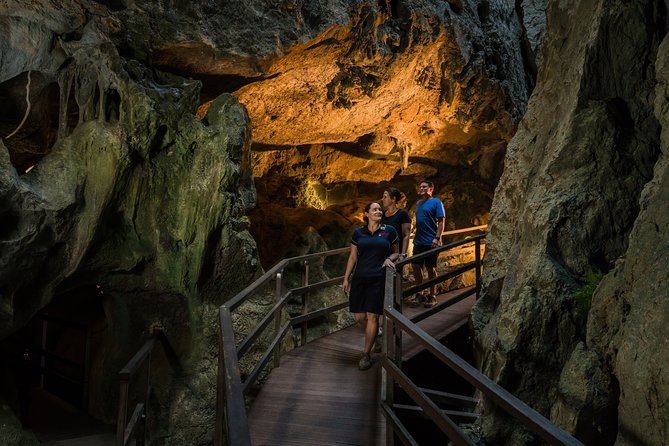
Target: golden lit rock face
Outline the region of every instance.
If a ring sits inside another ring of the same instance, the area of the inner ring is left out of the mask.
[[[112,38],[128,54],[147,59],[159,69],[200,80],[203,85],[198,116],[203,117],[210,101],[223,92],[232,92],[248,110],[252,127],[252,147],[259,208],[267,203],[282,204],[284,213],[303,205],[316,210],[338,205],[340,210],[379,198],[384,188],[393,185],[408,194],[410,204],[415,202],[414,186],[420,179],[430,178],[438,185],[437,196],[448,190],[449,196],[485,197],[472,207],[469,201],[456,201],[447,211],[447,227],[468,226],[481,218],[480,206],[489,210],[493,190],[500,176],[505,149],[524,110],[536,69],[534,53],[543,28],[541,1],[520,5],[467,1],[450,2],[414,0],[396,1],[283,1],[253,0],[248,4],[237,1],[209,4],[172,2],[170,10],[161,2],[146,1],[116,13],[121,25]]]
[[[432,178],[438,185],[437,196],[454,205],[447,209],[447,228],[467,226],[487,217],[492,192],[501,172],[505,146],[515,130],[529,87],[525,85],[522,63],[491,69],[491,55],[485,55],[495,46],[481,29],[481,21],[472,20],[471,11],[442,16],[440,11],[412,3],[394,16],[384,9],[365,5],[348,10],[348,23],[331,25],[311,40],[285,48],[274,54],[260,80],[250,82],[234,92],[251,116],[254,166],[260,208],[265,203],[280,203],[288,208],[305,206],[321,209],[356,201],[360,204],[379,198],[384,188],[392,185],[407,193],[409,207],[415,202],[414,185],[423,178]],[[481,202],[466,206],[453,198],[453,186],[466,195],[483,197]],[[515,54],[512,43],[505,51],[520,61],[520,49]],[[504,78],[495,78],[505,68]]]
[[[497,85],[485,81],[484,72],[472,73],[466,84],[457,78],[465,69],[468,62],[448,40],[449,36],[442,34],[432,41],[413,46],[403,53],[377,54],[371,59],[358,54],[361,50],[355,46],[356,29],[335,27],[318,38],[292,49],[290,53],[270,66],[267,80],[254,82],[234,93],[247,108],[253,123],[253,139],[256,143],[275,146],[287,146],[356,141],[365,135],[374,134],[372,153],[386,155],[400,143],[409,147],[410,156],[421,156],[450,145],[478,147],[487,140],[508,140],[515,125],[504,107],[504,95]],[[445,58],[453,61],[448,71],[441,61]]]

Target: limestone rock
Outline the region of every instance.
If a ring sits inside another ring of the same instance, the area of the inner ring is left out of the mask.
[[[7,1],[0,5],[0,100],[8,104],[0,113],[0,213],[2,217],[0,265],[0,337],[17,330],[56,296],[66,298],[83,286],[96,291],[90,297],[100,308],[109,329],[92,359],[91,407],[98,418],[111,421],[115,414],[115,374],[153,328],[162,328],[183,364],[177,369],[158,358],[154,429],[164,444],[207,443],[211,438],[216,348],[216,307],[255,278],[261,269],[251,230],[272,260],[291,253],[343,244],[365,201],[376,199],[387,185],[399,186],[409,196],[408,207],[414,205],[413,186],[422,177],[437,178],[437,194],[448,207],[447,229],[486,221],[493,188],[501,175],[501,158],[521,116],[534,82],[534,58],[541,31],[541,2],[413,1],[279,1],[75,0],[62,4],[49,0]],[[615,137],[616,103],[596,102],[584,117],[605,127],[605,136]],[[258,209],[249,219],[245,216],[256,203],[253,174],[261,190]],[[605,254],[617,254],[623,237],[614,239]],[[564,245],[573,248],[567,233],[560,235]],[[633,181],[622,189],[636,191],[639,182]]]
[[[633,361],[641,344],[635,334],[662,339],[663,328],[645,320],[645,310],[658,299],[657,286],[666,275],[666,268],[657,268],[657,282],[652,279],[603,281],[592,298],[592,310],[586,326],[578,313],[574,298],[588,273],[609,273],[620,256],[625,256],[625,264],[644,265],[644,275],[658,267],[647,262],[657,254],[662,255],[660,223],[643,224],[644,208],[653,209],[650,187],[642,194],[642,187],[654,176],[653,184],[662,184],[663,161],[655,165],[660,149],[660,129],[666,133],[666,93],[656,94],[665,83],[664,52],[658,50],[667,16],[658,1],[628,2],[575,3],[567,7],[559,2],[549,3],[546,35],[543,42],[539,77],[526,114],[507,150],[504,173],[495,192],[487,243],[483,295],[472,316],[483,371],[508,390],[583,439],[598,439],[609,445],[613,438],[596,430],[603,426],[615,430],[615,420],[602,421],[599,415],[616,413],[616,385],[620,386],[618,441],[623,445],[641,431],[650,444],[661,444],[666,427],[659,410],[650,415],[644,394],[660,404],[667,397],[662,384],[645,393],[641,387],[663,382],[663,373],[648,355],[647,361]],[[488,417],[484,435],[488,441],[500,444],[519,436],[500,416]],[[642,242],[655,248],[645,251],[634,248],[634,234],[645,227],[655,232]],[[627,291],[638,300],[639,318],[628,325],[630,305],[622,299]],[[623,342],[618,326],[631,330]],[[640,381],[631,378],[643,362]],[[663,222],[659,208],[651,222]],[[524,437],[518,444],[529,444],[532,438]],[[638,431],[629,426],[643,426]]]
[[[157,348],[154,380],[156,429],[168,444],[171,432],[181,432],[204,443],[211,439],[217,346],[216,307],[249,283],[261,270],[246,213],[256,202],[251,174],[249,117],[235,97],[219,95],[201,120],[195,118],[201,83],[155,70],[144,62],[121,56],[109,37],[121,22],[96,2],[73,2],[63,9],[48,1],[2,3],[0,19],[4,24],[0,60],[13,60],[0,66],[0,79],[14,82],[0,84],[0,89],[17,107],[4,110],[0,151],[0,215],[2,220],[0,262],[0,339],[17,330],[54,299],[67,300],[83,289],[95,289],[85,297],[101,309],[103,331],[91,356],[90,395],[88,403],[93,416],[112,423],[117,413],[118,373],[156,327],[163,329],[182,364],[174,368]],[[46,112],[54,138],[34,139],[31,129],[38,128]],[[34,78],[40,87],[27,96],[38,112],[25,113],[24,86]],[[20,127],[20,132],[8,138],[4,128]],[[51,91],[53,95],[39,95],[40,91]],[[70,317],[78,317],[76,305]]]
[[[0,407],[0,445],[5,446],[36,446],[40,444],[36,437],[32,433],[24,431],[19,420],[17,419],[8,406],[2,405]]]

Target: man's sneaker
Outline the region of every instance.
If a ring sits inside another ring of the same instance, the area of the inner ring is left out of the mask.
[[[428,295],[430,296],[427,296],[426,300],[423,305],[426,308],[431,308],[437,305],[438,301],[437,302],[436,296],[432,295]]]
[[[368,370],[371,366],[372,364],[371,359],[369,354],[365,353],[364,352],[359,362],[358,366],[360,371]]]
[[[419,307],[421,305],[426,301],[426,297],[421,294],[417,294],[411,302],[410,300],[409,306],[413,308]]]

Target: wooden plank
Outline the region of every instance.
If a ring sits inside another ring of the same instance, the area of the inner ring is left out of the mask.
[[[44,446],[113,446],[115,441],[114,433],[104,433],[102,434],[98,434],[60,440],[41,442],[40,444]]]
[[[380,373],[381,354],[372,355],[374,362],[372,369],[361,372],[357,367],[364,340],[364,333],[359,327],[353,326],[311,342],[284,355],[280,367],[273,369],[249,410],[248,418],[252,445],[307,446],[305,445],[384,445],[386,441],[386,423],[380,403],[381,378]],[[473,297],[464,300],[421,322],[421,327],[439,339],[466,322],[471,307],[474,301]],[[420,351],[420,347],[413,347],[408,335],[404,337],[405,352]],[[413,309],[407,306],[404,310],[409,314],[416,314],[424,308]],[[437,297],[443,300],[448,299],[452,294]]]
[[[475,302],[475,296],[473,295],[447,308],[425,320],[420,321],[417,325],[437,340],[441,340],[447,337],[451,333],[467,323],[470,311]],[[403,360],[408,361],[425,349],[414,339],[405,333],[402,338],[402,344]],[[406,317],[411,318],[424,311],[430,311],[422,307],[413,308],[406,304],[402,304],[402,312]],[[462,290],[458,290],[443,294],[437,296],[437,300],[441,302],[445,301],[462,292]]]
[[[382,445],[385,440],[385,423],[378,401],[378,389],[380,385],[379,361],[377,360],[372,369],[362,372],[356,369],[364,336],[359,327],[351,327],[310,343],[290,352],[283,357],[281,367],[273,370],[253,404],[249,414],[249,421],[253,445],[346,445]]]

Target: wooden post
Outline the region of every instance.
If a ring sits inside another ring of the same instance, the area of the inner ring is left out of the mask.
[[[40,388],[43,389],[45,388],[45,378],[46,354],[47,346],[48,320],[44,319],[42,321],[42,331],[41,348],[39,364],[40,364]]]
[[[135,439],[135,446],[144,446],[146,443],[145,438],[146,440],[146,434],[147,430],[146,425],[147,416],[146,412],[147,408],[145,404],[139,419]]]
[[[281,299],[282,287],[282,281],[283,269],[276,273],[276,300],[278,303]],[[275,315],[275,336],[278,336],[281,330],[281,308],[277,308]],[[280,365],[281,344],[279,343],[276,347],[274,354],[274,367],[279,367]]]
[[[148,414],[148,410],[149,398],[151,390],[150,378],[151,374],[151,365],[152,353],[149,353],[147,360],[146,382],[146,386],[144,400],[144,405],[141,417],[139,429],[135,437],[136,439],[136,446],[144,446],[146,439],[146,432],[147,430],[145,425]]]
[[[476,294],[476,299],[480,298],[481,282],[481,239],[477,238],[475,242],[475,265],[476,263],[475,272],[476,276],[475,280]]]
[[[305,346],[307,342],[308,326],[308,322],[306,321],[301,324],[301,346]],[[305,260],[303,264],[303,286],[309,285],[309,261]],[[302,297],[302,315],[307,314],[308,310],[309,293],[305,293]]]
[[[395,324],[394,324],[391,332],[394,343],[393,348],[393,355],[389,357],[393,359],[394,362],[401,370],[402,366],[402,332],[400,328],[395,328]],[[395,309],[401,313],[402,313],[402,306],[403,284],[401,275],[395,275],[394,292],[394,299]]]
[[[214,439],[214,446],[223,446],[223,425],[225,418],[225,389],[226,389],[224,377],[225,370],[223,340],[223,328],[219,321],[219,337],[218,342],[219,346],[218,357],[217,383],[216,402],[216,413]]]
[[[90,361],[90,345],[91,343],[90,336],[91,338],[90,331],[87,326],[85,329],[85,345],[84,364],[82,382],[83,382],[82,399],[81,404],[84,411],[88,411],[89,385]]]
[[[122,377],[119,384],[119,411],[117,419],[116,446],[124,446],[124,438],[127,419],[128,390],[129,384],[128,377]]]

